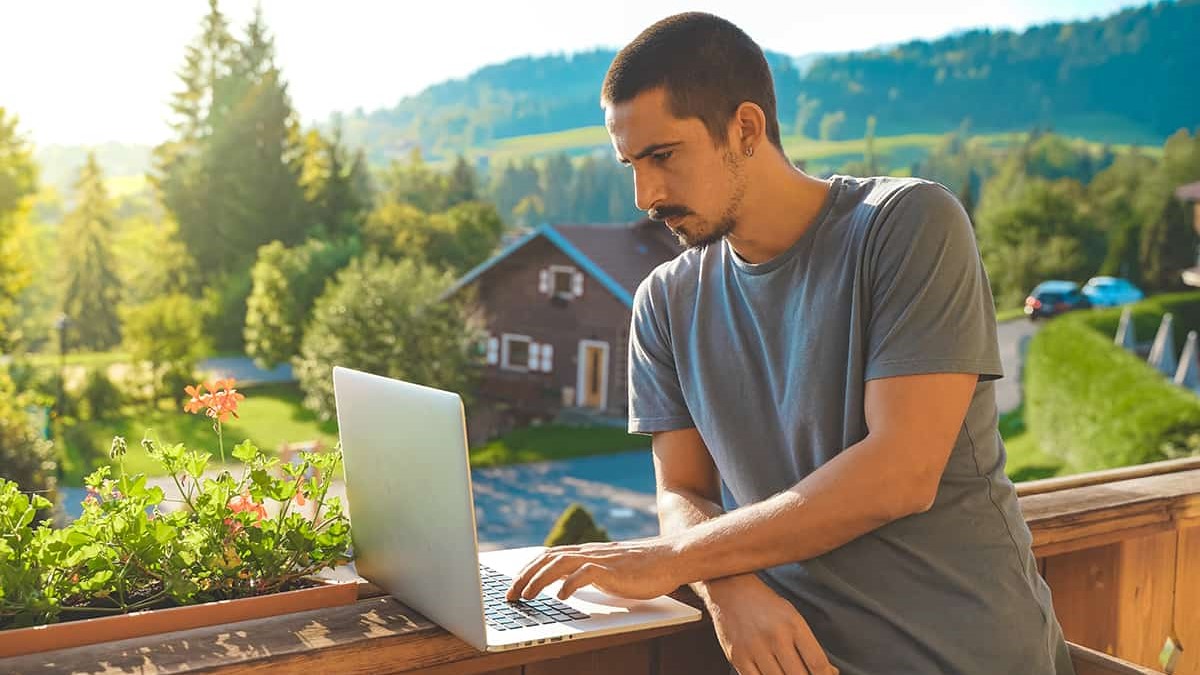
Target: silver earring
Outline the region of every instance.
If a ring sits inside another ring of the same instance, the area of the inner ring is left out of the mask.
[[[752,157],[754,153],[754,149],[753,146],[749,146],[748,148],[747,146],[745,153],[747,157]]]

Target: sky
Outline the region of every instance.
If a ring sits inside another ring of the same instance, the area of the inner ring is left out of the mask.
[[[931,39],[969,28],[1020,29],[1041,23],[1098,17],[1138,3],[1127,0],[1017,0],[971,3],[960,0],[843,0],[836,2],[757,0],[685,3],[674,0],[613,0],[583,3],[560,0],[457,1],[335,0],[262,0],[264,18],[276,41],[277,61],[289,86],[294,105],[305,123],[326,119],[331,112],[388,107],[426,87],[518,56],[576,52],[601,47],[617,49],[655,21],[680,11],[705,10],[732,20],[765,49],[796,55],[859,50],[916,39]],[[0,105],[20,119],[19,131],[36,144],[95,144],[111,141],[153,144],[168,138],[169,97],[180,86],[176,73],[183,62],[184,48],[198,33],[208,0],[0,0]],[[254,0],[224,0],[220,6],[239,37],[254,8]]]

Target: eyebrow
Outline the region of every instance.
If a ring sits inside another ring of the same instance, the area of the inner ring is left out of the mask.
[[[664,149],[680,145],[683,141],[668,141],[670,142],[657,143],[647,146],[641,151],[634,156],[634,160],[640,160],[654,153]],[[631,164],[630,160],[623,157],[618,156],[617,160],[622,164]]]

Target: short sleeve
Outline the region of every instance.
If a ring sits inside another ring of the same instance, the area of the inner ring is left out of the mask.
[[[868,352],[864,380],[912,374],[955,372],[978,373],[981,380],[993,380],[1003,376],[997,338],[994,301],[969,217],[953,194],[937,183],[919,183],[897,195],[895,206],[882,213],[867,243],[869,293],[871,298],[867,329]]]
[[[694,423],[686,405],[672,352],[667,324],[667,300],[665,292],[658,298],[650,291],[657,281],[652,274],[638,288],[634,296],[629,345],[629,411],[628,432],[648,434],[655,432],[693,427]]]

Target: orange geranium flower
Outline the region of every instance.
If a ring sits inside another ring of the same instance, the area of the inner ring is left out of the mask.
[[[223,423],[231,416],[238,418],[237,412],[238,404],[246,398],[234,388],[236,381],[232,378],[207,381],[199,385],[185,387],[185,391],[191,399],[183,406],[187,413],[197,413],[203,410],[207,416]]]
[[[256,514],[256,523],[267,517],[267,513],[263,504],[255,502],[251,497],[248,490],[243,490],[241,494],[230,500],[228,506],[233,513],[250,512]]]

